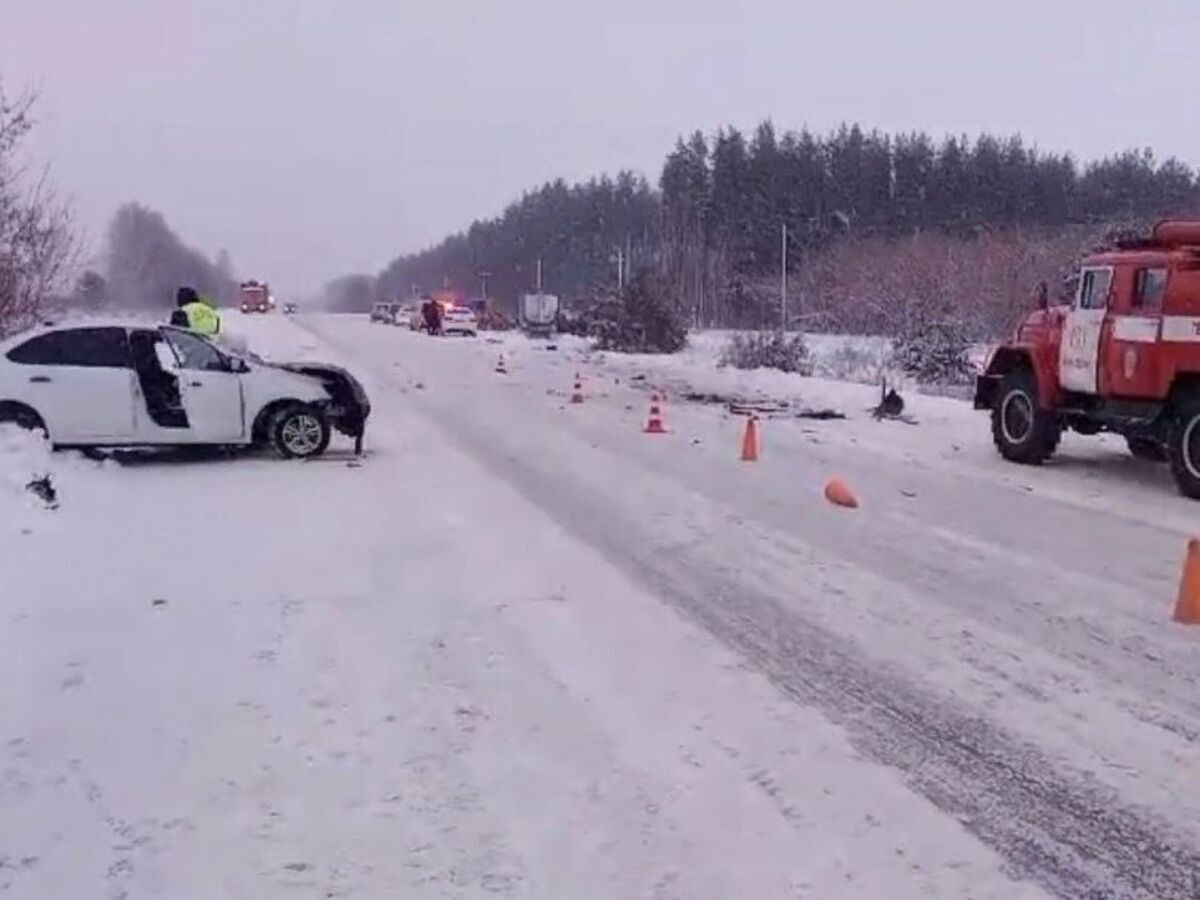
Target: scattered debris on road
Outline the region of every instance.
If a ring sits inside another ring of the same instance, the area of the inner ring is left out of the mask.
[[[824,408],[816,409],[805,407],[795,413],[795,417],[799,418],[821,420],[843,420],[848,419],[846,415],[840,411],[829,408]]]
[[[27,489],[45,503],[47,509],[58,509],[57,491],[52,481],[51,476],[47,474],[39,478],[34,478],[26,485]]]
[[[844,480],[840,478],[834,477],[827,482],[824,491],[825,498],[833,505],[850,509],[856,509],[859,505],[857,497]]]
[[[905,424],[914,425],[918,424],[917,420],[910,415],[904,415],[905,403],[903,398],[893,387],[889,388],[885,378],[881,384],[880,403],[870,411],[875,419],[879,421],[887,420],[901,422]]]

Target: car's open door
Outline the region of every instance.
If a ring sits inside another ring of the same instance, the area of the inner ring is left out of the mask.
[[[171,346],[178,361],[178,375],[183,404],[189,424],[188,443],[236,443],[244,440],[246,426],[243,420],[244,408],[240,378],[230,367],[226,359],[212,344],[189,332],[174,328],[164,328],[163,332]]]

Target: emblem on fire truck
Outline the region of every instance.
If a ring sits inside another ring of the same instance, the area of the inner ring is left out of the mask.
[[[1123,366],[1125,380],[1131,380],[1136,370],[1138,359],[1137,349],[1131,347],[1127,349],[1124,355]]]

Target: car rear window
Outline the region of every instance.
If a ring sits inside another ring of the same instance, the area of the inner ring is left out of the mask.
[[[10,361],[25,365],[48,365],[100,368],[129,368],[129,355],[127,337],[125,329],[110,327],[90,327],[58,330],[36,336],[12,349],[7,355]]]

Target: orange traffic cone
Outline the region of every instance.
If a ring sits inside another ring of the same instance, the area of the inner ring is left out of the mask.
[[[580,375],[576,372],[572,395],[569,401],[573,404],[582,404],[584,400],[583,390]]]
[[[747,419],[742,445],[741,460],[749,462],[759,461],[759,439],[757,423],[757,417],[751,415]]]
[[[663,416],[660,405],[659,395],[656,393],[652,395],[650,411],[644,431],[649,434],[663,434],[667,433]]]
[[[1193,538],[1188,542],[1177,602],[1173,617],[1176,622],[1195,625],[1200,623],[1200,539]]]
[[[494,372],[498,374],[508,374],[508,371],[504,354],[500,353]]]
[[[827,482],[824,492],[825,498],[832,504],[846,508],[857,508],[859,504],[857,498],[846,483],[842,479],[834,477]]]

